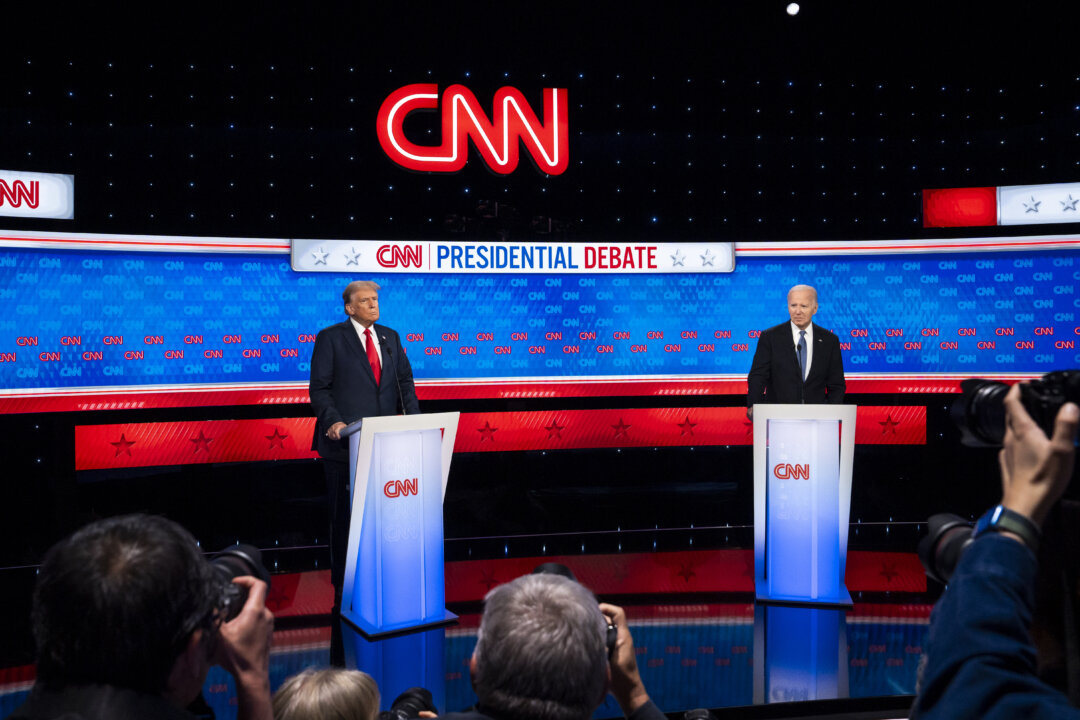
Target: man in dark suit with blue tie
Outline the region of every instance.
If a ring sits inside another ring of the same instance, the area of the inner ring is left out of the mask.
[[[321,330],[316,337],[310,365],[309,397],[317,418],[311,447],[322,456],[327,483],[331,518],[331,580],[340,597],[349,529],[349,500],[348,443],[340,434],[346,425],[365,417],[419,413],[411,367],[396,331],[376,323],[380,315],[378,299],[379,284],[368,281],[354,281],[347,286],[342,295],[347,320]]]
[[[753,406],[758,403],[820,404],[842,404],[846,387],[839,341],[834,334],[810,321],[818,309],[816,289],[807,285],[797,285],[789,291],[787,298],[790,320],[761,333],[748,378],[748,417],[752,417]]]

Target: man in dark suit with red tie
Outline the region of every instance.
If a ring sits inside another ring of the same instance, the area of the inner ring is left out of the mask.
[[[331,518],[331,579],[339,598],[342,587],[350,517],[348,488],[351,481],[348,469],[348,443],[340,434],[346,425],[365,417],[419,413],[411,367],[396,331],[376,323],[380,315],[378,299],[379,284],[368,281],[354,281],[347,286],[342,295],[347,320],[321,330],[316,337],[310,367],[309,397],[317,418],[311,447],[322,456],[327,483]]]
[[[839,341],[834,334],[810,321],[818,309],[816,289],[807,285],[797,285],[789,291],[787,298],[790,320],[761,333],[748,378],[748,417],[752,417],[753,406],[758,403],[818,404],[842,404],[846,387]]]

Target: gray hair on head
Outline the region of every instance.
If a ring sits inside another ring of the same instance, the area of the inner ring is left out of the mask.
[[[380,285],[372,281],[362,280],[357,280],[349,283],[343,291],[342,296],[344,304],[349,304],[353,295],[360,290],[364,289],[368,289],[377,293],[380,289]]]
[[[818,301],[818,297],[816,289],[812,286],[804,284],[800,284],[792,287],[788,292],[787,297],[789,297],[793,292],[802,291],[810,291],[813,295],[813,301],[816,305]]]
[[[607,677],[606,623],[594,595],[579,583],[559,575],[539,574],[523,576],[491,590],[487,595],[475,652],[474,687],[481,704],[498,715],[523,720],[587,720],[603,700]]]

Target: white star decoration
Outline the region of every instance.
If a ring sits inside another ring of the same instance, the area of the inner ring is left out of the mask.
[[[312,252],[312,256],[314,257],[314,265],[322,264],[326,266],[329,253],[320,248]]]
[[[1031,199],[1031,204],[1021,201],[1025,208],[1025,213],[1033,212],[1038,214],[1041,201],[1037,201],[1036,202],[1032,194]]]
[[[1080,202],[1080,198],[1074,199],[1070,193],[1065,201],[1060,201],[1062,206],[1062,212],[1072,211],[1077,212],[1077,203]]]
[[[358,261],[362,254],[354,248],[350,248],[353,254],[346,253],[346,265],[359,265]]]
[[[671,255],[673,267],[681,266],[685,267],[685,258],[683,255],[681,250],[677,250],[675,254]]]
[[[711,250],[706,247],[705,253],[700,256],[702,260],[702,267],[709,266],[714,266],[715,256],[711,254]]]

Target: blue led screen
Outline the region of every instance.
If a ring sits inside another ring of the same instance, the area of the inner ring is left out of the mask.
[[[786,319],[785,292],[793,283],[813,283],[821,293],[817,322],[840,335],[847,373],[1038,373],[1079,364],[1076,285],[1080,284],[1080,252],[1018,250],[975,254],[883,254],[862,256],[738,258],[735,272],[726,274],[552,276],[383,274],[372,278],[381,284],[382,321],[400,332],[417,378],[515,378],[624,375],[743,375],[749,370],[757,332]],[[351,275],[294,273],[283,255],[95,252],[15,248],[0,250],[0,385],[4,389],[307,381],[312,342],[319,329],[344,318],[340,293]]]

